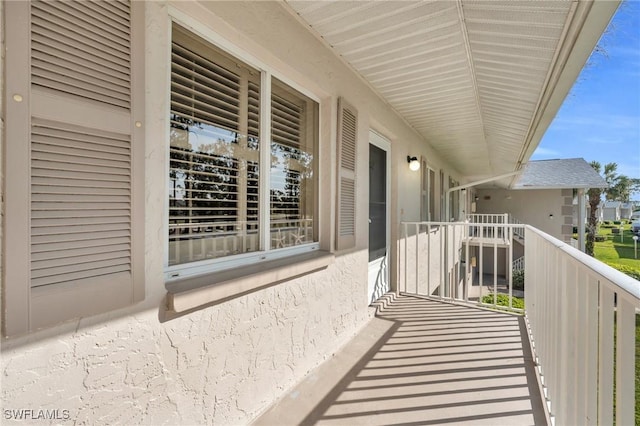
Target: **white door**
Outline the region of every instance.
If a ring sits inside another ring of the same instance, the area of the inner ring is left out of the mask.
[[[389,279],[389,251],[390,229],[390,204],[389,200],[390,186],[390,144],[388,140],[371,130],[370,135],[369,158],[369,270],[367,300],[368,305],[375,302],[378,298],[390,290]]]

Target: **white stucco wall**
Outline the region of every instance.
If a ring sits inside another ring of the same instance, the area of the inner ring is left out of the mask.
[[[500,190],[478,189],[477,213],[510,213],[520,222],[531,225],[562,241],[567,241],[571,234],[573,218],[572,189],[524,190]]]
[[[359,110],[359,149],[357,250],[337,254],[335,262],[324,270],[204,309],[162,324],[158,315],[164,303],[165,190],[168,135],[169,8],[165,2],[146,2],[146,163],[145,224],[145,246],[146,296],[144,302],[129,308],[68,323],[2,343],[2,422],[10,422],[5,410],[59,410],[63,423],[242,424],[251,420],[314,367],[334,353],[367,322],[373,312],[365,305],[367,268],[368,130],[373,127],[392,141],[392,264],[399,221],[419,219],[420,174],[408,171],[406,155],[426,156],[435,170],[450,169],[423,140],[337,58],[278,4],[258,2],[211,2],[205,7],[179,1],[174,6],[180,16],[259,62],[290,82],[312,92],[321,100],[321,244],[326,250],[332,247],[335,175],[336,101],[342,95]]]

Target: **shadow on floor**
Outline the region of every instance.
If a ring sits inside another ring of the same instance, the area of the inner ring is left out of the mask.
[[[442,303],[411,296],[400,296],[338,354],[310,374],[308,378],[255,422],[260,425],[315,424],[355,425],[360,424],[410,425],[449,424],[530,424],[541,425],[546,422],[523,317]]]

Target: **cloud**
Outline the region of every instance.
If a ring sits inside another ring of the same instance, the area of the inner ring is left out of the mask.
[[[547,148],[541,147],[539,146],[532,155],[531,160],[546,159],[558,158],[562,155],[559,151]]]
[[[618,163],[617,172],[621,174],[625,175],[631,178],[640,178],[640,157],[635,164],[626,162],[624,163]]]
[[[640,133],[640,125],[637,117],[631,115],[619,114],[603,114],[595,112],[586,112],[583,114],[558,116],[552,126],[557,131],[567,131],[576,132],[585,131],[594,134],[601,134],[614,135],[624,137],[637,137]]]

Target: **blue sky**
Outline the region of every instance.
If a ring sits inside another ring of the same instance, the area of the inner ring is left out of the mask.
[[[603,164],[614,162],[618,164],[618,173],[624,174],[630,177],[640,178],[640,0],[627,0],[620,7],[599,43],[605,53],[593,53],[551,125],[531,158],[533,160],[582,157],[588,162],[595,160]]]

